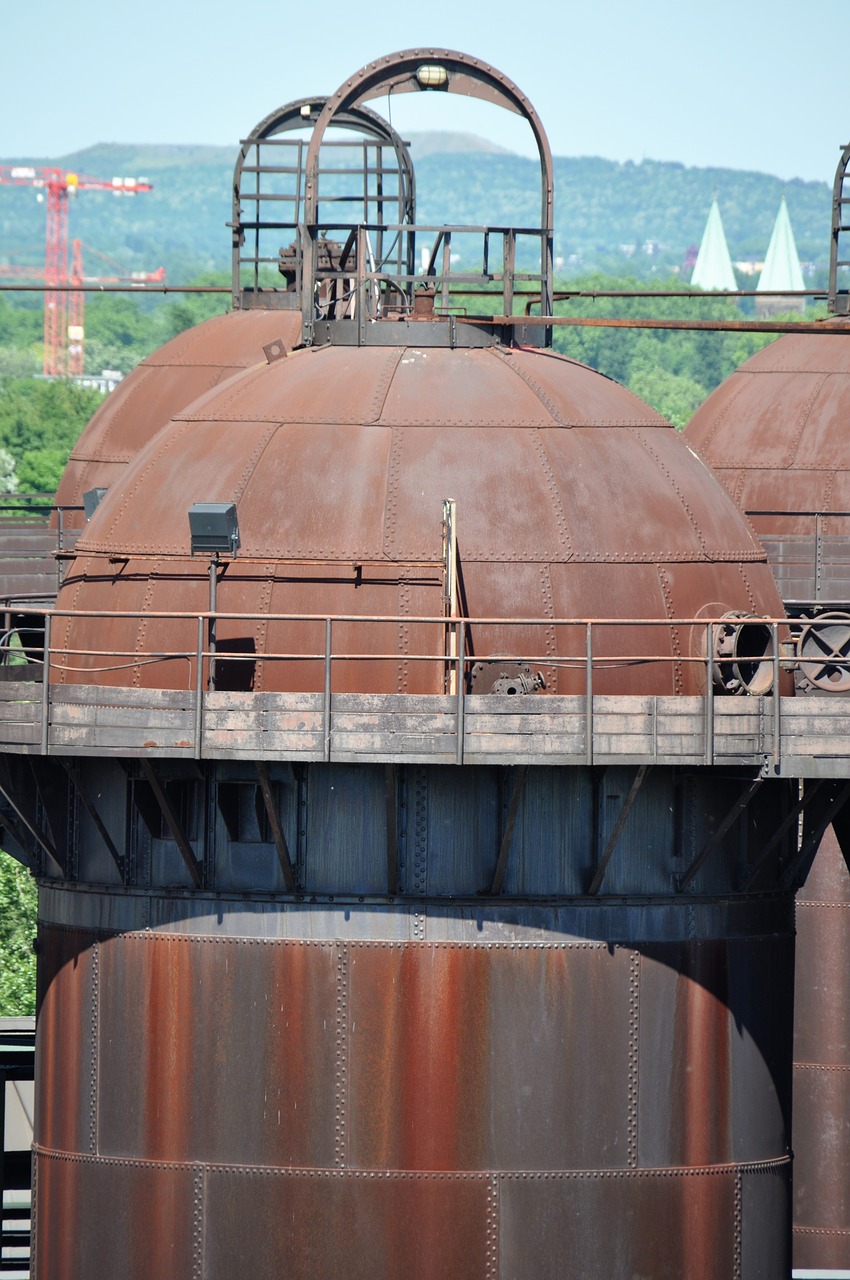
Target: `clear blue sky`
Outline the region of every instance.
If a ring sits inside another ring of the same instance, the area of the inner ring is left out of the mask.
[[[226,0],[143,0],[133,5],[101,0],[25,0],[5,5],[0,25],[4,53],[0,85],[0,156],[59,157],[98,142],[236,144],[257,120],[282,103],[304,95],[332,92],[347,75],[381,54],[424,44],[464,50],[498,66],[526,92],[543,119],[555,154],[680,161],[692,165],[754,169],[783,177],[831,180],[841,145],[850,139],[850,109],[841,107],[843,29],[848,0],[606,0],[546,0],[537,6],[504,0],[423,0],[410,4],[323,0],[307,5],[268,0],[238,5]],[[472,130],[530,154],[530,140],[509,115],[430,94],[393,107],[393,123],[404,129],[459,127]]]

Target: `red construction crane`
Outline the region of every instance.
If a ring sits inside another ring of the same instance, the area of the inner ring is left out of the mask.
[[[94,178],[55,168],[39,168],[27,166],[0,166],[0,185],[32,186],[46,193],[47,212],[44,278],[46,283],[44,322],[44,374],[63,376],[69,372],[67,350],[68,294],[57,287],[68,284],[68,220],[69,200],[82,190],[110,191],[117,196],[131,196],[152,190],[152,185],[141,179],[116,177],[109,180]]]

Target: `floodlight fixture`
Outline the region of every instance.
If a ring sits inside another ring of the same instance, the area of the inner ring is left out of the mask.
[[[87,522],[91,519],[95,511],[105,495],[109,490],[105,487],[96,487],[86,491],[83,495],[83,500],[85,516]]]
[[[190,528],[191,554],[201,553],[213,556],[225,553],[235,556],[240,546],[240,539],[236,503],[195,503],[189,510],[188,515]]]

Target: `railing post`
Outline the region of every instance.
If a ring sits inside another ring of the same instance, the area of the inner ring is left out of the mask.
[[[332,618],[326,618],[325,625],[324,693],[323,716],[324,761],[329,762],[330,758],[331,714],[331,664],[332,642]]]
[[[51,614],[45,614],[44,623],[42,692],[41,727],[41,742],[40,747],[42,756],[48,754],[49,724],[50,696],[50,655],[51,633]]]
[[[56,507],[57,515],[57,550],[61,552],[64,551],[64,509],[60,506]],[[64,560],[60,555],[57,559],[57,589],[61,587],[64,574]]]
[[[713,764],[714,750],[714,674],[713,669],[714,647],[714,624],[710,622],[707,624],[706,641],[706,677],[705,738],[704,761],[708,766]]]
[[[465,629],[463,621],[455,622],[457,634],[457,679],[456,702],[456,765],[463,765],[464,743],[464,691]]]
[[[775,620],[771,625],[773,648],[773,709],[774,713],[773,736],[773,762],[775,770],[778,771],[781,759],[781,723],[780,664],[778,624]]]
[[[585,762],[589,767],[593,762],[593,690],[592,667],[592,624],[588,621],[585,625],[586,632],[585,677]]]
[[[197,619],[196,675],[195,700],[195,738],[194,759],[201,759],[201,744],[203,725],[203,642],[204,620],[200,614]]]

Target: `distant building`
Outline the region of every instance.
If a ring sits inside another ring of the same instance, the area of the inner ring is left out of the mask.
[[[721,290],[734,291],[738,288],[716,197],[712,202],[693,272],[691,279],[692,286],[708,291]]]
[[[757,287],[757,292],[802,291],[805,287],[804,280],[785,199],[783,195],[774,226],[764,265]],[[791,310],[802,312],[805,307],[805,299],[788,296],[758,298],[756,302],[756,312],[759,317],[766,317]]]

